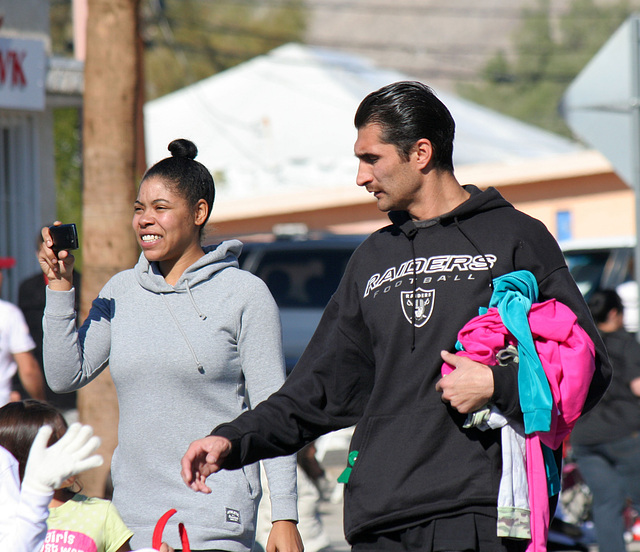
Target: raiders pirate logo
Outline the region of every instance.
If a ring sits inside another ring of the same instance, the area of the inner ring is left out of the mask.
[[[435,296],[435,289],[425,290],[419,287],[415,291],[415,299],[413,291],[405,291],[401,292],[401,299],[403,312],[409,323],[415,323],[416,328],[424,326],[429,319],[433,311],[433,307]],[[412,310],[414,315],[412,320]]]

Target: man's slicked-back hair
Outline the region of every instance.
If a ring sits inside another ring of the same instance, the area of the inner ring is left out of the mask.
[[[378,124],[381,128],[381,141],[393,145],[406,160],[417,141],[425,137],[431,142],[434,153],[434,168],[453,171],[453,143],[455,132],[455,123],[448,109],[437,97],[431,88],[419,82],[413,81],[401,81],[383,87],[365,97],[358,108],[354,121],[356,128],[360,129],[370,124]]]

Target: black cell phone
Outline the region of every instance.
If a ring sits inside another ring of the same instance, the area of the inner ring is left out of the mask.
[[[75,223],[65,224],[54,226],[50,226],[49,229],[53,245],[52,249],[57,252],[57,251],[77,249],[79,247],[77,229]]]

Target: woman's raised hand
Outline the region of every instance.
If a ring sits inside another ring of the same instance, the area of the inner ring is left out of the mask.
[[[38,252],[38,260],[41,268],[45,276],[48,280],[48,284],[51,289],[59,291],[69,291],[73,286],[73,267],[75,259],[69,250],[54,251],[53,247],[53,243],[48,227],[42,228],[42,235],[43,241]],[[53,225],[60,225],[60,221],[56,221]]]

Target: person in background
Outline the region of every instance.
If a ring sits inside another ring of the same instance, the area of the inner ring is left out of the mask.
[[[319,511],[319,503],[321,499],[320,492],[314,481],[304,468],[300,461],[300,453],[298,453],[297,478],[298,512],[299,522],[297,527],[303,542],[305,552],[332,552],[330,540]],[[271,512],[268,487],[264,486],[263,491],[263,500],[260,501],[256,534],[256,542],[253,552],[263,552],[267,549]],[[264,477],[264,469],[261,464],[261,473]]]
[[[620,297],[624,309],[623,318],[624,327],[630,334],[635,335],[638,331],[639,316],[638,293],[638,284],[634,279],[628,280],[618,285],[615,290]],[[630,274],[634,274],[633,267],[630,270]]]
[[[53,427],[45,425],[38,429],[30,448],[26,448],[27,458],[21,467],[12,453],[0,444],[0,549],[4,551],[19,552],[39,552],[44,542],[47,531],[46,521],[49,513],[48,506],[53,497],[54,489],[60,486],[64,480],[81,472],[102,464],[102,457],[94,453],[100,445],[100,439],[92,435],[91,426],[82,426],[76,423],[72,425],[62,438],[50,446],[47,444],[53,432]]]
[[[0,299],[0,407],[16,397],[12,397],[12,378],[17,375],[22,385],[29,396],[36,399],[45,400],[45,386],[44,377],[40,366],[33,353],[36,346],[20,309],[11,303]],[[8,257],[0,257],[0,288],[1,290],[4,269],[12,268],[15,264],[15,259]]]
[[[45,291],[48,281],[42,270],[24,279],[20,284],[18,292],[18,300],[17,304],[23,314],[31,335],[35,343],[34,355],[42,371],[43,364],[42,347],[43,337],[42,322],[45,305]],[[76,409],[77,392],[73,392],[61,394],[54,393],[45,380],[45,394],[47,402],[58,408],[67,416]],[[77,292],[75,298],[75,310],[79,312],[81,276],[80,271],[74,270],[73,277],[73,284]],[[13,379],[13,389],[18,392],[20,398],[26,398],[24,388],[16,374]],[[36,247],[35,251],[38,258],[43,246],[42,234],[38,231],[35,243]]]
[[[49,504],[48,530],[45,539],[45,546],[51,543],[82,551],[109,552],[131,552],[129,541],[133,533],[124,525],[118,512],[109,501],[93,497],[86,497],[71,489],[79,483],[75,475],[67,478],[54,487],[54,493]],[[9,403],[0,409],[0,444],[14,456],[19,464],[19,475],[23,480],[29,451],[40,428],[46,425],[53,428],[53,433],[49,441],[50,446],[60,440],[68,429],[66,421],[59,410],[44,402],[33,400],[27,400]]]
[[[39,261],[49,281],[44,320],[44,355],[46,376],[54,391],[70,391],[88,384],[109,364],[119,401],[118,445],[112,459],[113,501],[125,522],[134,532],[131,546],[138,547],[150,542],[155,522],[172,507],[179,513],[169,521],[169,544],[177,543],[179,520],[185,520],[192,550],[250,551],[253,545],[260,490],[259,464],[215,478],[213,494],[194,496],[182,483],[178,468],[183,449],[213,421],[225,422],[263,401],[284,383],[285,372],[278,307],[262,280],[237,266],[242,244],[234,239],[211,246],[202,246],[202,235],[213,205],[215,191],[213,179],[208,169],[195,160],[197,147],[183,138],[168,145],[172,155],[153,165],[143,176],[133,208],[132,226],[142,252],[134,268],[117,273],[104,286],[79,331],[76,327],[73,281],[73,257],[68,251],[54,252],[48,228],[42,229],[45,245]],[[284,552],[300,552],[302,547],[297,529],[295,456],[265,461],[271,495],[272,517],[270,548]]]
[[[625,525],[624,515],[627,499],[631,499],[636,510],[640,512],[640,345],[631,334],[623,328],[624,310],[621,298],[615,290],[596,290],[590,297],[588,302],[591,312],[607,348],[613,368],[613,378],[610,386],[599,404],[577,422],[571,437],[572,450],[580,472],[593,496],[592,512],[599,552],[625,552],[626,547],[624,539]]]
[[[38,429],[29,449],[24,446],[30,438],[20,431],[12,437],[2,434],[0,440],[14,449],[22,461],[18,461],[9,450],[0,444],[0,550],[15,552],[42,552],[48,531],[47,524],[49,509],[55,490],[63,486],[65,481],[84,471],[102,465],[102,457],[94,453],[100,445],[100,439],[94,435],[90,426],[73,423],[59,440],[53,439],[54,428],[47,424]],[[12,410],[15,415],[16,404],[0,408],[0,418],[6,421],[7,411]],[[160,546],[159,552],[176,552],[164,542]],[[74,546],[67,548],[80,552],[80,542],[74,539]],[[152,548],[144,548],[136,552],[153,552]],[[30,428],[23,427],[28,434]],[[25,450],[28,454],[24,460]]]

